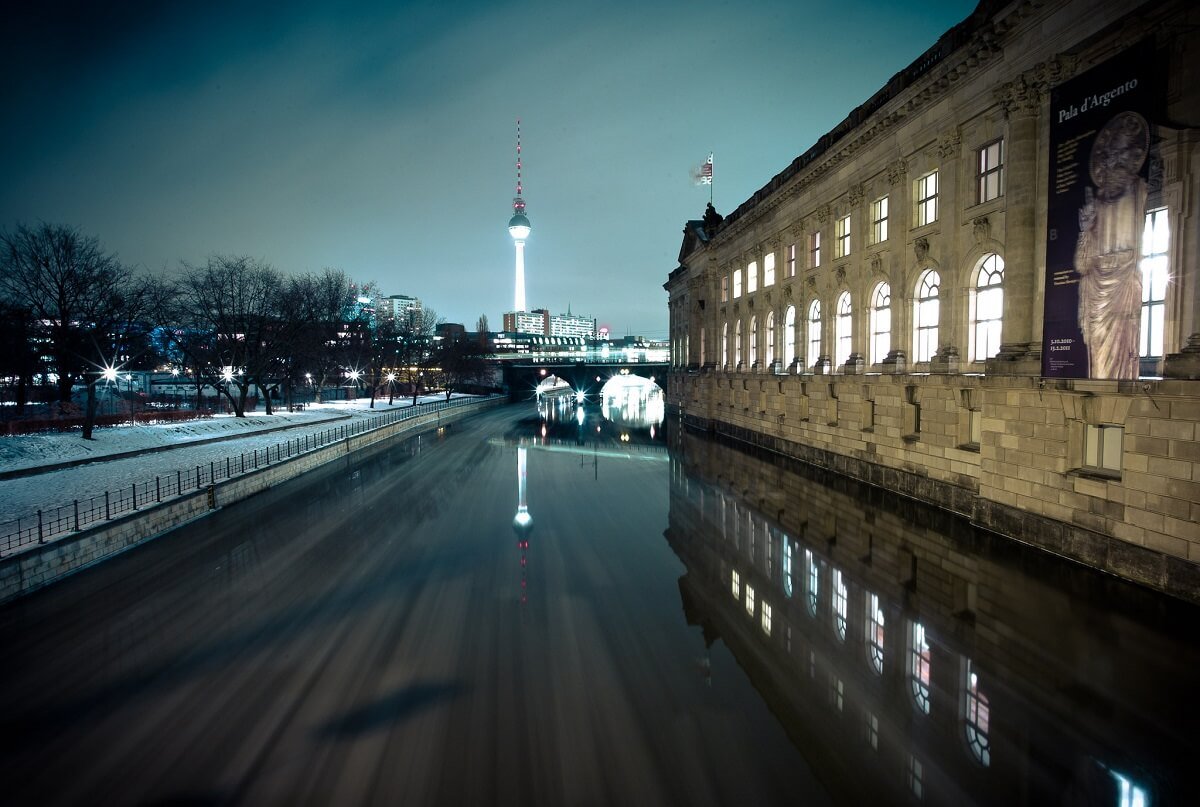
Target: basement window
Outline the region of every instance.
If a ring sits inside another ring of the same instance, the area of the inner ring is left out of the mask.
[[[1114,425],[1099,425],[1085,424],[1084,455],[1083,470],[1102,475],[1119,478],[1122,470],[1123,438],[1124,431],[1123,427]]]

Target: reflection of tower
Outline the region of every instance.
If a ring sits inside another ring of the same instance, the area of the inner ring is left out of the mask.
[[[533,526],[531,516],[528,511],[527,500],[527,447],[518,445],[518,509],[513,521],[513,528],[518,537],[517,545],[521,553],[520,561],[521,567],[521,604],[527,603],[527,580],[526,576],[527,562],[528,538]]]
[[[517,123],[517,174],[516,195],[513,201],[513,214],[507,226],[515,245],[516,262],[515,267],[516,274],[514,310],[519,313],[526,310],[524,267],[524,243],[531,230],[530,222],[525,214],[525,202],[522,197],[520,122],[518,118]]]

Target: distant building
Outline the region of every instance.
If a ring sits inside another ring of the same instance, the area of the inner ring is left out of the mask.
[[[592,339],[595,333],[595,320],[589,317],[574,315],[570,313],[553,315],[546,309],[537,309],[528,312],[514,311],[505,313],[503,317],[504,331],[560,337],[578,337],[582,339]]]
[[[393,295],[377,300],[378,318],[395,321],[403,319],[409,311],[419,311],[423,309],[422,301],[418,298],[405,295]]]

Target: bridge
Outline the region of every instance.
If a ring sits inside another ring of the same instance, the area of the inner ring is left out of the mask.
[[[595,352],[584,354],[521,354],[498,357],[503,369],[503,378],[512,401],[529,400],[536,396],[537,387],[548,379],[555,377],[565,381],[578,393],[582,392],[588,401],[598,402],[603,385],[612,377],[618,375],[635,375],[650,379],[664,387],[669,365],[668,357],[601,355]]]

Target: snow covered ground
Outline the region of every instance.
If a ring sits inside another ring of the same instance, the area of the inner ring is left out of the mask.
[[[269,416],[258,413],[241,419],[221,414],[208,419],[162,424],[143,424],[96,429],[93,442],[81,439],[78,432],[0,437],[0,472],[29,469],[70,461],[95,460],[78,466],[15,478],[0,479],[0,534],[7,531],[8,522],[35,514],[39,508],[50,508],[150,480],[159,475],[173,475],[177,470],[223,460],[227,456],[258,450],[355,420],[410,406],[412,400],[397,398],[390,408],[386,399],[376,400],[374,409],[369,408],[369,398],[337,402],[307,405],[304,411],[289,413],[285,410]],[[131,457],[111,459],[111,455],[134,451],[151,451]],[[444,394],[420,397],[419,403],[444,400]],[[228,438],[196,446],[197,441]]]

